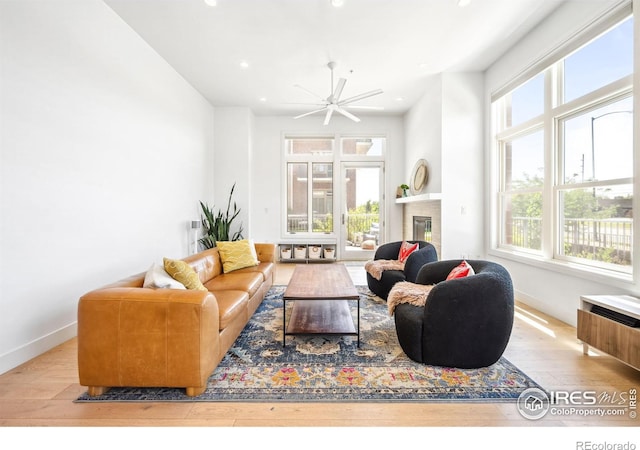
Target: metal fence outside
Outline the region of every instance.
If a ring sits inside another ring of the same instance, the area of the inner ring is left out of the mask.
[[[379,214],[349,214],[347,218],[347,241],[356,242],[364,236],[375,234],[379,220]],[[308,232],[308,217],[306,214],[300,215],[289,214],[287,218],[288,232]],[[333,214],[313,214],[313,231],[320,232],[329,232],[333,231]]]
[[[563,221],[563,250],[565,255],[579,257],[618,264],[627,265],[631,264],[631,256],[633,241],[632,219],[624,218],[602,219],[570,218]],[[511,220],[510,244],[518,247],[541,250],[541,240],[542,222],[540,218],[522,217],[516,217]]]

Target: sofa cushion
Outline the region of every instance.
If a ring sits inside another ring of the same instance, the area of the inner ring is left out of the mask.
[[[471,266],[467,261],[463,261],[451,271],[445,280],[449,280],[459,278],[463,278],[467,276],[473,275],[475,274],[474,270]]]
[[[200,280],[198,275],[190,265],[184,261],[171,259],[167,258],[163,258],[164,266],[165,269],[169,275],[184,285],[188,289],[206,291],[207,289]]]
[[[156,289],[162,288],[171,289],[187,289],[184,285],[169,275],[161,265],[154,263],[146,273],[142,287]]]
[[[220,256],[217,248],[212,248],[184,258],[183,261],[187,262],[198,274],[201,282],[205,283],[211,279],[223,273],[222,264],[220,260]]]
[[[259,272],[233,272],[220,275],[205,283],[205,287],[209,290],[213,292],[224,290],[238,290],[247,292],[251,298],[255,294],[263,282],[264,280],[263,274]]]
[[[236,290],[221,290],[219,291],[212,291],[216,298],[218,304],[219,314],[219,326],[220,330],[224,329],[231,323],[235,321],[240,317],[243,321],[248,320],[248,316],[247,307],[249,299],[249,295],[246,291]]]
[[[258,262],[255,249],[252,251],[251,246],[248,240],[239,240],[237,241],[218,241],[216,245],[218,249],[223,266],[224,273],[228,273],[240,269],[248,267],[257,266]]]
[[[419,246],[419,242],[413,243],[413,244],[406,241],[403,241],[400,247],[399,253],[397,259],[402,263],[406,262],[406,261],[410,254],[417,250]]]
[[[263,275],[263,279],[266,280],[273,276],[274,267],[274,263],[268,262],[261,262],[256,266],[240,269],[233,273],[243,273],[247,272],[252,273],[260,273]]]

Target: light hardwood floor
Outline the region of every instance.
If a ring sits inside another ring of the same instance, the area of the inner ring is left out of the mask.
[[[73,339],[0,376],[0,426],[7,427],[40,426],[69,427],[87,426],[216,427],[300,427],[319,426],[342,427],[422,427],[426,426],[513,427],[535,426],[558,427],[589,427],[593,426],[634,427],[640,425],[640,419],[630,419],[628,414],[622,417],[585,417],[580,415],[556,416],[548,415],[538,421],[530,421],[521,417],[514,404],[480,403],[467,404],[449,403],[140,403],[73,403],[74,399],[85,390],[77,381],[76,340]],[[640,373],[610,357],[596,352],[589,356],[582,355],[582,345],[577,341],[575,328],[518,303],[513,335],[504,356],[544,387],[553,390],[590,390],[598,392],[618,393],[640,388]],[[286,284],[293,269],[292,265],[278,264],[275,284]],[[346,264],[356,284],[366,284],[362,265]]]

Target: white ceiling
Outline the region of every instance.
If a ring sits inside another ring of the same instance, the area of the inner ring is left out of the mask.
[[[332,7],[329,0],[218,0],[215,7],[207,6],[203,0],[104,0],[108,5],[174,68],[215,106],[249,106],[257,115],[298,114],[312,110],[312,106],[289,103],[314,103],[316,99],[297,84],[325,98],[331,91],[331,73],[327,66],[328,61],[336,61],[335,78],[347,78],[342,99],[380,88],[385,93],[353,104],[383,107],[385,114],[401,114],[407,111],[422,94],[426,76],[448,71],[483,71],[498,57],[560,4],[563,0],[473,0],[467,7],[459,7],[456,0],[346,0],[341,8]],[[246,61],[249,67],[241,68],[241,61]]]

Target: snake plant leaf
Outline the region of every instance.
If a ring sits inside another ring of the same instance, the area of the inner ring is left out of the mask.
[[[233,201],[233,213],[231,209],[232,198],[236,184],[234,183],[231,189],[227,203],[227,208],[225,214],[220,210],[214,212],[214,207],[210,207],[207,203],[200,201],[202,212],[201,220],[203,227],[203,237],[198,240],[202,247],[206,249],[215,247],[217,241],[221,241],[238,240],[243,239],[243,225],[240,223],[237,230],[231,234],[232,224],[241,212],[237,206],[237,202]]]

